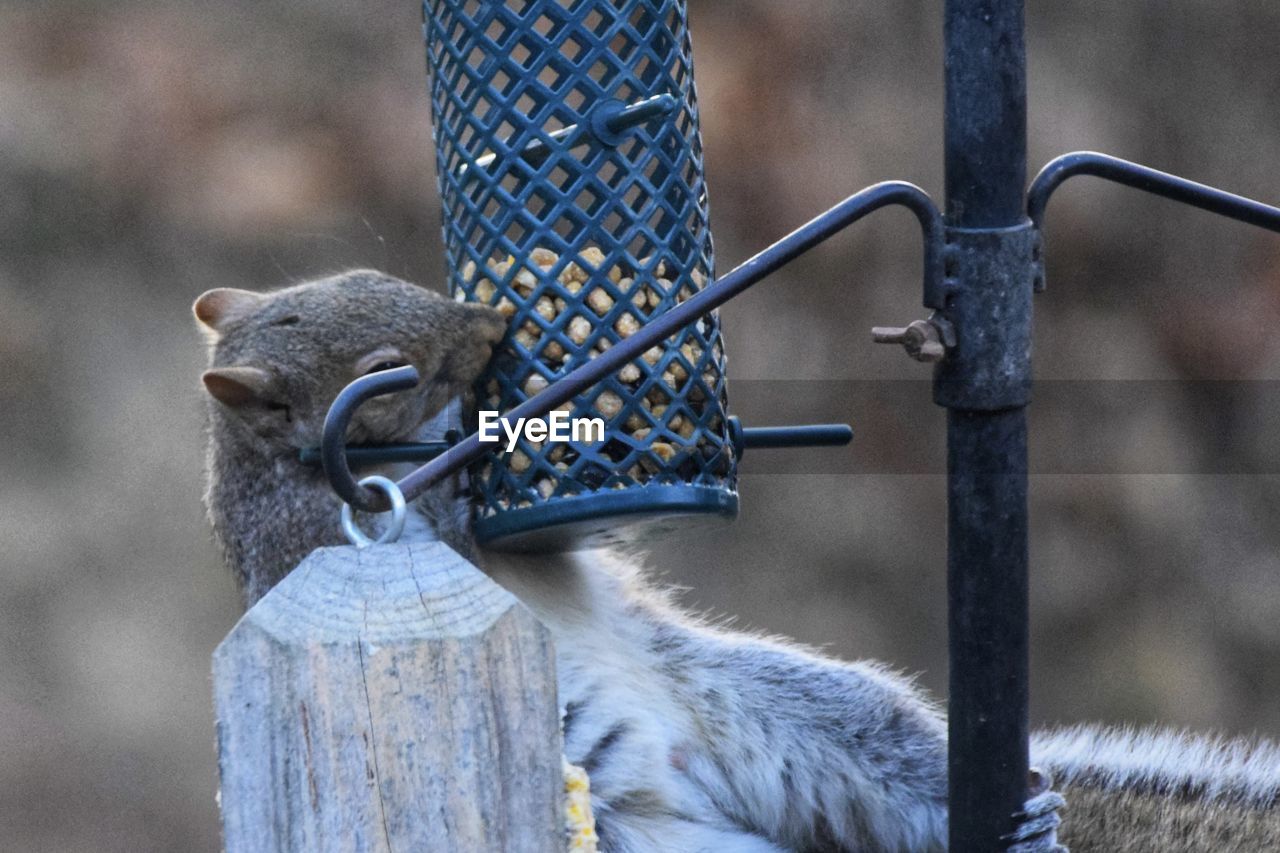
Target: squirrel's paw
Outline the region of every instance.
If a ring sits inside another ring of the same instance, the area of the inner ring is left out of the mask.
[[[1056,831],[1062,820],[1056,811],[1066,806],[1066,800],[1052,789],[1053,777],[1032,767],[1029,774],[1029,797],[1022,810],[1015,815],[1019,823],[1016,829],[1006,837],[1010,843],[1007,849],[1008,853],[1068,853],[1067,848],[1057,843]]]

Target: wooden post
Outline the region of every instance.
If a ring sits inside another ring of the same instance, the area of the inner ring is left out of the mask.
[[[563,785],[553,649],[548,632],[514,598],[450,548],[437,542],[317,550],[245,615],[215,651],[213,666],[224,839],[227,851],[563,851]]]

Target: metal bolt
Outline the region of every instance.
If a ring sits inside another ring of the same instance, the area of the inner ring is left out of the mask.
[[[904,327],[873,327],[872,332],[873,341],[877,343],[894,343],[902,345],[910,358],[922,362],[938,362],[945,358],[946,350],[942,334],[939,329],[933,322],[926,320],[916,320]]]

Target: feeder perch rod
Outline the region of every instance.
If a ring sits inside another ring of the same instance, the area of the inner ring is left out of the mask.
[[[680,103],[671,94],[660,94],[628,105],[616,100],[605,101],[594,109],[585,123],[585,131],[601,143],[611,147],[622,143],[626,131],[652,120],[670,115],[678,109]],[[581,138],[584,127],[574,124],[546,134],[552,142],[559,143],[571,140],[565,144],[570,150],[585,144],[590,140]],[[553,150],[545,140],[535,139],[526,145],[519,156],[529,164],[539,166]],[[476,158],[475,167],[487,168],[499,158],[496,152]],[[467,166],[463,165],[459,170],[460,175],[465,174]]]
[[[728,420],[737,456],[740,460],[746,448],[805,448],[825,446],[847,446],[853,439],[853,429],[845,424],[814,424],[767,427],[743,427],[737,416],[730,416]],[[452,429],[445,441],[379,444],[375,445],[347,445],[345,451],[347,462],[353,467],[402,462],[424,462],[434,459],[456,444],[460,436]],[[302,463],[313,467],[322,465],[322,447],[309,447],[300,451],[299,458]]]

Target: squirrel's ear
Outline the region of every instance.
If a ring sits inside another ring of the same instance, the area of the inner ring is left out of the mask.
[[[452,325],[454,330],[454,344],[448,348],[445,362],[442,369],[442,378],[448,381],[465,384],[474,381],[486,367],[491,357],[493,348],[506,334],[507,322],[501,313],[489,306],[472,303],[451,303],[453,307]]]
[[[251,404],[262,403],[269,399],[272,383],[271,375],[263,369],[246,366],[212,368],[202,375],[202,381],[207,391],[217,400],[230,408],[239,409]]]
[[[194,303],[193,312],[197,320],[216,335],[221,333],[230,324],[247,316],[257,309],[268,296],[245,290],[230,288],[217,288],[204,292]]]

